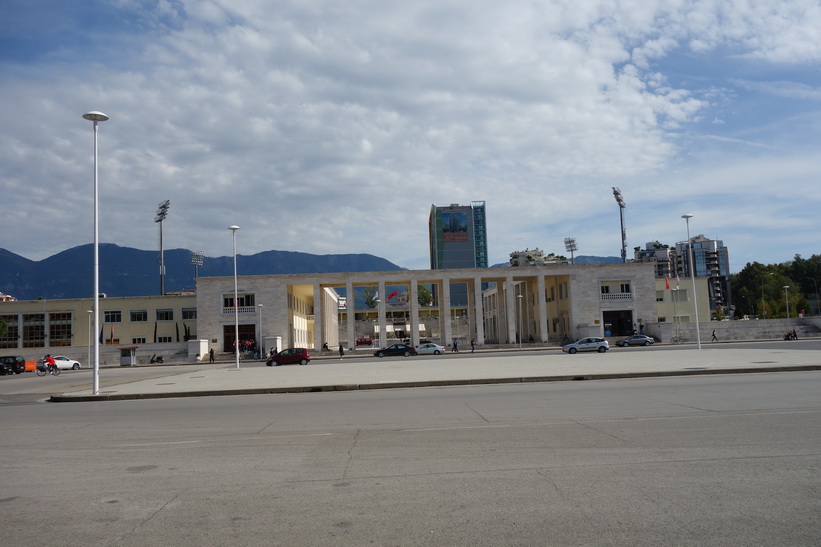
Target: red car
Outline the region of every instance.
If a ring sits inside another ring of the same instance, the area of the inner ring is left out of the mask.
[[[372,338],[368,337],[364,337],[356,340],[356,346],[372,346],[373,342]]]
[[[307,349],[303,348],[288,348],[267,359],[266,364],[268,366],[276,366],[290,364],[295,364],[306,365],[311,359]]]

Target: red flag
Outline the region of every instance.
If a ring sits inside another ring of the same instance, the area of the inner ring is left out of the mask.
[[[388,300],[389,300],[397,296],[398,296],[398,291],[395,291],[388,295]]]
[[[669,277],[667,276],[665,276],[665,281],[666,289],[670,289],[669,281]]]

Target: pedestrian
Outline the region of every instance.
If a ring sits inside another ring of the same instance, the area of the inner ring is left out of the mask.
[[[644,335],[644,325],[643,323],[639,323],[639,328],[640,334]]]
[[[452,347],[452,352],[458,352],[458,341],[455,337],[453,340]]]
[[[214,363],[215,361],[215,353],[213,348],[212,347],[209,351],[209,363]]]
[[[471,353],[474,353],[475,351],[475,339],[471,339],[470,346],[471,344]]]
[[[338,350],[339,352],[339,359],[340,361],[343,360],[344,351],[343,348],[342,344],[340,342]]]
[[[793,340],[797,340],[798,339],[796,330],[794,328],[792,331],[792,338]]]
[[[717,337],[716,330],[713,330],[712,333],[712,342],[716,342],[718,341]]]

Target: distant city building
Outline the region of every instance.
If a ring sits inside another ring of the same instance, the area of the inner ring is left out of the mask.
[[[645,243],[645,248],[634,247],[634,262],[651,263],[655,263],[655,274],[656,278],[661,278],[670,277],[671,269],[671,257],[676,251],[670,249],[669,245],[662,244],[657,241]]]
[[[475,201],[466,206],[455,204],[443,207],[432,205],[429,220],[429,228],[431,269],[478,268],[488,267],[485,201]]]
[[[564,257],[550,253],[546,257],[540,249],[537,248],[533,250],[525,249],[525,251],[515,251],[510,254],[510,266],[515,267],[540,266],[551,264],[569,264],[568,260]]]
[[[730,297],[730,271],[728,250],[721,240],[712,240],[700,234],[691,238],[689,242],[677,242],[673,258],[675,273],[681,278],[689,278],[691,270],[689,248],[692,247],[693,258],[695,267],[693,269],[695,277],[705,277],[709,278],[708,284],[710,308],[714,313],[719,305],[726,310]]]
[[[16,301],[18,299],[13,296],[0,292],[0,302],[12,301]]]

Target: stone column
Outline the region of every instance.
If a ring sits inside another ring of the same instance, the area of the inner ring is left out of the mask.
[[[323,309],[322,288],[317,282],[313,286],[313,305],[314,327],[314,342],[313,349],[316,351],[321,351],[324,341],[324,337],[322,315],[324,311]]]
[[[482,281],[480,276],[473,279],[474,289],[474,320],[476,335],[476,341],[477,345],[484,345],[485,341],[484,320],[484,308],[482,294]]]
[[[442,298],[440,304],[440,318],[444,320],[443,327],[443,345],[446,345],[452,342],[451,308],[450,303],[450,283],[448,279],[442,279]]]
[[[418,283],[416,279],[411,279],[409,289],[410,322],[411,334],[411,345],[415,346],[419,345],[419,315],[418,292]]]
[[[549,336],[546,299],[545,296],[545,278],[544,274],[539,274],[537,277],[537,289],[536,308],[538,313],[541,337],[541,341],[544,343],[548,342]]]
[[[346,293],[347,305],[346,309],[347,321],[347,344],[348,349],[355,349],[355,296],[353,283],[349,281],[346,284]]]
[[[377,308],[378,312],[379,336],[379,347],[383,348],[387,346],[387,335],[385,311],[385,302],[386,298],[385,289],[385,283],[383,279],[378,282],[378,292],[379,300]]]
[[[516,340],[517,320],[516,313],[516,304],[515,287],[512,276],[507,276],[505,283],[505,300],[506,316],[508,339],[508,344],[514,344]]]

